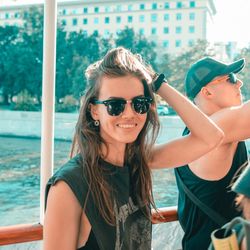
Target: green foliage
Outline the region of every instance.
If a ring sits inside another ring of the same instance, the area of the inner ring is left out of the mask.
[[[156,44],[153,42],[148,41],[143,35],[136,34],[132,28],[130,28],[126,27],[125,29],[120,32],[115,40],[116,47],[117,46],[122,46],[126,48],[131,50],[134,53],[139,53],[143,58],[145,60],[155,68],[156,64],[156,62],[155,64],[157,54],[156,53]]]
[[[117,46],[122,46],[129,49],[134,53],[139,53],[145,61],[151,65],[158,72],[163,72],[172,85],[182,92],[184,92],[184,86],[183,86],[185,75],[190,65],[200,58],[208,55],[213,56],[213,51],[209,50],[209,44],[205,41],[199,41],[193,46],[179,54],[175,55],[160,52],[155,43],[148,40],[142,35],[135,33],[133,29],[127,27],[119,32],[116,37],[103,38],[96,33],[88,36],[83,31],[66,33],[63,26],[59,24],[57,31],[57,42],[56,47],[57,51],[56,64],[56,85],[55,89],[56,99],[56,110],[62,112],[71,112],[77,109],[76,99],[78,101],[80,94],[86,89],[86,80],[84,76],[84,72],[89,65],[95,61],[101,59],[107,52],[110,49]],[[0,90],[4,99],[4,105],[8,105],[16,94],[25,101],[18,101],[15,105],[15,109],[34,110],[41,104],[42,86],[43,37],[43,8],[34,7],[29,10],[22,13],[24,24],[23,28],[14,26],[10,26],[0,27]],[[248,63],[241,75],[244,82],[247,83],[250,78],[250,66]],[[250,48],[246,48],[241,51],[240,57],[245,57],[247,62],[250,62]],[[242,89],[246,98],[250,99],[250,84],[245,84]],[[35,98],[39,104],[31,102]]]
[[[26,89],[22,91],[16,96],[16,100],[13,105],[13,110],[33,111],[38,111],[39,109],[36,104],[36,100],[35,102],[34,97],[32,97]]]
[[[245,68],[239,73],[239,77],[243,82],[242,92],[245,100],[249,100],[250,98],[250,87],[249,83],[250,75],[250,46],[247,48],[243,48],[237,58],[234,59],[236,59],[245,58],[246,62]]]
[[[18,28],[14,26],[6,26],[4,27],[0,26],[0,89],[2,90],[2,94],[4,99],[4,105],[8,104],[9,98],[10,100],[14,93],[14,84],[16,76],[17,75],[13,75],[10,71],[14,72],[13,65],[16,59],[16,45],[18,42],[20,38],[19,28]]]
[[[175,56],[167,54],[164,54],[160,63],[158,66],[159,72],[163,72],[164,73],[171,84],[173,86],[181,92],[183,93],[185,92],[184,87],[184,81],[186,73],[191,65],[196,61],[201,58],[205,56],[212,56],[214,55],[212,50],[209,50],[209,45],[207,41],[202,40],[198,40],[194,45],[187,50],[182,53]]]
[[[76,112],[78,109],[79,104],[77,100],[78,99],[75,99],[72,95],[68,95],[66,96],[62,99],[60,103],[56,103],[55,110],[56,108],[56,112]]]

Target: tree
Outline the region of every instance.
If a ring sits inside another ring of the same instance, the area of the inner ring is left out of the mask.
[[[1,89],[4,100],[4,105],[10,104],[9,103],[9,101],[13,95],[13,91],[14,81],[13,76],[9,75],[8,69],[13,67],[15,65],[11,64],[16,60],[12,61],[11,62],[12,58],[16,58],[16,57],[12,55],[16,53],[14,49],[16,45],[16,44],[20,39],[20,30],[18,27],[14,26],[6,26],[4,27],[0,27],[0,89]]]
[[[59,100],[67,95],[72,94],[72,83],[70,80],[69,72],[72,66],[72,62],[73,52],[68,43],[67,38],[67,33],[59,26],[57,30],[56,60],[56,82],[55,89],[56,101],[59,102]]]
[[[25,78],[28,86],[26,88],[30,94],[36,97],[39,103],[41,103],[42,87],[42,73],[43,51],[43,7],[32,7],[27,11],[23,11],[22,15],[24,22],[24,27],[22,35],[23,41],[23,46],[29,54],[25,55],[25,60],[23,64],[25,70],[27,70],[28,74]]]
[[[249,65],[250,59],[250,47],[246,48],[243,48],[240,53],[238,57],[235,58],[235,60],[242,58],[245,58],[246,62],[245,68],[240,72],[240,76],[239,77],[243,82],[244,83],[242,88],[242,92],[245,99],[246,100],[250,100],[250,88],[249,84],[250,74],[250,63]]]
[[[73,58],[73,60],[72,67],[70,72],[72,85],[72,91],[73,95],[77,100],[82,95],[86,87],[86,79],[84,75],[84,72],[86,68],[90,63],[88,58],[84,56],[76,55]]]
[[[130,28],[126,27],[125,29],[120,32],[115,40],[116,47],[117,46],[122,46],[130,50],[134,53],[139,53],[146,62],[147,62],[154,67],[156,67],[156,55],[157,55],[155,50],[156,46],[154,42],[151,42],[146,39],[143,35],[136,34],[132,28]]]
[[[207,41],[203,40],[198,40],[196,44],[195,44],[187,50],[182,53],[175,56],[173,55],[166,54],[163,56],[163,60],[158,67],[163,70],[162,71],[167,77],[167,78],[174,87],[183,93],[185,92],[184,87],[184,82],[185,76],[190,66],[196,61],[205,56],[213,56],[213,50],[209,50],[209,44]]]

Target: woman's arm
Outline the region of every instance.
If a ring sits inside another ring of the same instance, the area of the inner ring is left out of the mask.
[[[189,129],[191,134],[180,138],[176,140],[171,141],[165,144],[157,145],[153,148],[153,152],[152,159],[148,165],[152,168],[175,167],[184,165],[189,163],[197,159],[203,155],[210,151],[218,145],[223,139],[224,134],[220,128],[202,112],[190,101],[184,96],[172,87],[166,83],[163,83],[159,89],[158,94],[172,107],[173,107]]]
[[[48,195],[47,206],[45,216],[43,238],[43,242],[44,250],[53,250],[57,249],[64,250],[76,250],[78,241],[79,234],[79,230],[82,210],[80,205],[75,196],[68,185],[63,181],[58,181],[55,185],[51,187]]]

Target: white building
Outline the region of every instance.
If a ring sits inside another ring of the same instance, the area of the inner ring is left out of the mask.
[[[177,53],[182,51],[192,45],[197,39],[207,39],[207,29],[208,25],[212,20],[213,16],[216,12],[213,0],[196,0],[192,1],[188,0],[143,0],[88,0],[62,0],[58,2],[58,19],[64,26],[67,31],[77,31],[82,30],[89,35],[96,32],[102,36],[107,37],[112,34],[114,38],[126,26],[133,28],[138,33],[146,37],[151,40],[156,41],[159,49],[163,49],[169,53]],[[6,5],[0,4],[0,25],[13,24],[17,25],[21,24],[20,13],[23,9],[32,6],[28,4],[24,4],[25,1],[18,0]]]

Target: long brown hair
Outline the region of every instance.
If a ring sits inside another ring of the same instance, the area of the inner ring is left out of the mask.
[[[147,114],[147,118],[143,128],[134,142],[126,145],[124,162],[132,169],[131,176],[132,194],[136,194],[133,198],[137,204],[141,207],[152,205],[155,208],[152,192],[152,187],[151,172],[147,163],[151,156],[150,152],[158,134],[160,125],[158,116],[155,110],[155,100],[151,88],[147,85],[152,82],[152,78],[154,74],[153,70],[144,62],[140,56],[133,54],[125,48],[119,47],[109,51],[102,60],[96,62],[88,67],[85,73],[88,87],[85,94],[82,98],[79,117],[76,125],[76,129],[72,146],[71,157],[76,154],[80,154],[83,160],[82,162],[89,184],[89,191],[92,195],[95,203],[105,221],[109,224],[114,225],[115,220],[114,207],[113,201],[111,197],[111,188],[103,176],[103,169],[100,165],[101,151],[101,145],[106,145],[99,132],[99,127],[94,126],[94,121],[91,116],[89,106],[92,100],[99,97],[100,82],[103,76],[114,77],[119,77],[129,75],[134,76],[141,80],[144,87],[144,95],[152,98],[154,103]]]

